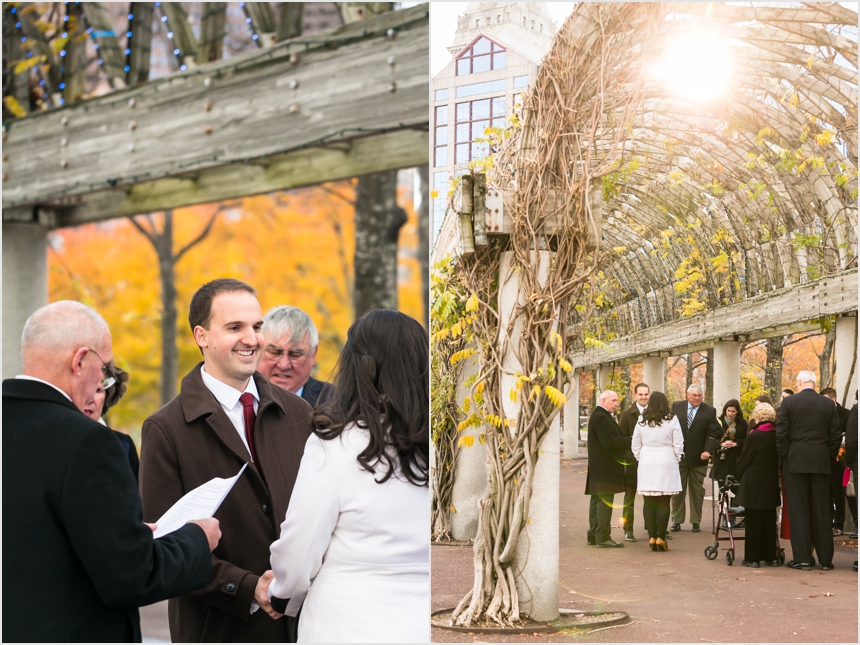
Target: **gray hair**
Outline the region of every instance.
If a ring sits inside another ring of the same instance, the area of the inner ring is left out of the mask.
[[[605,401],[609,394],[618,394],[613,390],[609,389],[605,389],[607,390],[602,391],[599,396],[598,399],[598,403],[601,404]]]
[[[797,377],[797,381],[804,383],[810,383],[815,386],[817,379],[813,371],[803,370],[798,373]]]
[[[704,395],[704,390],[700,384],[696,383],[692,383],[686,390],[687,393],[696,393]]]
[[[309,344],[312,351],[317,348],[319,340],[318,333],[313,321],[307,313],[297,307],[289,306],[279,306],[270,310],[263,318],[263,333],[270,339],[277,339],[288,333],[292,342],[299,342],[307,334]]]
[[[109,328],[104,318],[91,308],[79,302],[66,300],[49,304],[39,309],[30,316],[25,323],[21,338],[22,358],[25,358],[28,352],[34,350],[48,350],[60,355],[81,347],[100,348],[104,341],[105,335],[109,335]]]

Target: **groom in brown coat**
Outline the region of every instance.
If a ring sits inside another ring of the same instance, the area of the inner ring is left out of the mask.
[[[181,394],[145,421],[142,432],[140,479],[145,521],[154,522],[187,492],[215,477],[233,478],[244,464],[249,464],[214,516],[220,520],[223,538],[213,553],[211,578],[205,588],[169,601],[169,623],[172,642],[289,642],[292,618],[282,618],[271,609],[267,595],[270,544],[279,537],[279,527],[285,516],[306,441],[311,432],[309,405],[297,396],[270,383],[255,370],[263,346],[261,310],[253,288],[237,280],[219,278],[201,287],[192,298],[188,322],[204,358],[182,381]]]

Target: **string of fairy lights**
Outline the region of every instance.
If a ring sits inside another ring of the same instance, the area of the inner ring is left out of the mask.
[[[252,56],[245,56],[230,65],[202,70],[195,67],[188,68],[171,26],[169,16],[160,3],[154,3],[161,15],[156,15],[174,47],[173,51],[181,70],[165,79],[169,87],[176,79],[186,83],[190,79],[205,74],[202,85],[208,89],[222,77],[269,60],[289,61],[291,67],[300,63],[299,50],[304,55],[317,49],[329,49],[382,37],[393,39],[401,32],[428,19],[426,11],[396,25],[376,29],[352,30],[335,38],[326,37],[294,39],[266,48]],[[400,123],[383,128],[361,127],[340,128],[316,139],[291,148],[240,158],[225,158],[216,154],[172,165],[170,170],[147,171],[131,176],[112,178],[91,182],[77,181],[47,193],[40,193],[38,200],[51,200],[71,195],[152,181],[216,165],[250,164],[259,160],[303,150],[322,147],[338,141],[345,141],[407,129],[429,131],[429,122],[423,119],[419,122]],[[162,90],[164,82],[143,84],[90,99],[75,105],[73,109],[87,112],[92,106],[135,106],[138,98]],[[77,16],[92,41],[99,67],[105,67],[109,43],[105,39],[116,38],[116,34],[91,23],[82,12]],[[135,15],[129,12],[126,38],[124,74],[129,75],[132,65],[131,57]],[[25,121],[32,123],[34,118],[46,118],[55,112],[52,108],[29,115]],[[8,199],[7,206],[16,206],[31,202],[29,195]],[[7,139],[10,129],[25,120],[17,120],[3,126],[3,140]],[[73,113],[61,119],[61,126],[68,126]],[[298,104],[290,104],[289,109],[290,114],[298,113]],[[299,83],[295,78],[289,84],[290,89],[297,90]],[[70,168],[66,158],[60,160],[61,168]],[[69,139],[64,135],[60,141],[61,150]],[[396,84],[390,82],[388,91],[396,92]],[[137,122],[131,120],[129,128],[134,131]],[[393,67],[393,56],[388,56],[388,64]],[[207,101],[205,109],[209,111],[212,101]],[[66,81],[64,75],[61,80],[64,90]],[[69,22],[68,8],[64,22]],[[65,61],[65,48],[60,58]],[[207,125],[206,134],[213,130]],[[253,22],[247,23],[253,31]],[[134,151],[133,142],[128,149]]]
[[[409,29],[415,23],[425,20],[427,16],[419,16],[413,20],[381,30],[366,30],[354,36],[345,35],[338,38],[295,38],[261,50],[260,57],[246,57],[231,67],[233,71],[258,63],[261,58],[273,59],[285,48],[292,50],[303,47],[305,51],[319,47],[341,46],[361,39],[377,37],[383,33],[389,38],[394,38],[398,32]],[[105,67],[104,49],[114,45],[124,56],[124,64],[121,69],[125,75],[124,82],[130,85],[134,37],[134,13],[127,14],[128,24],[124,51],[120,50],[118,43],[114,44],[110,39],[118,39],[114,29],[102,29],[92,25],[82,10],[78,18],[86,28],[86,34],[92,39],[97,65],[101,68]],[[39,77],[39,84],[46,109],[60,107],[66,104],[67,70],[66,64],[67,44],[57,52],[60,59],[58,64],[59,80],[56,106],[50,93],[50,80],[44,66],[35,64],[34,68]],[[166,35],[176,59],[179,72],[188,72],[189,68],[176,36],[175,30],[171,28],[169,17],[161,2],[156,2],[155,7],[161,13],[159,22],[166,31]],[[16,20],[15,26],[21,35],[21,42],[27,49],[25,56],[30,59],[34,54],[32,48],[27,47],[28,38],[23,32],[17,7],[12,7],[9,12]],[[244,2],[239,2],[246,15],[245,21],[252,34],[252,40],[263,47],[257,28]],[[60,35],[63,40],[70,36],[64,25],[70,21],[69,4],[80,6],[81,2],[65,2],[66,10],[63,18],[64,28]],[[293,63],[298,63],[297,54],[292,52]],[[110,78],[110,70],[105,70],[106,75]]]

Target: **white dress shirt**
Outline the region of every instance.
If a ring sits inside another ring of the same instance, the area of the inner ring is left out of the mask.
[[[204,384],[214,396],[237,431],[245,447],[250,451],[245,434],[243,406],[239,398],[245,392],[251,393],[254,398],[254,410],[256,415],[259,404],[259,395],[253,376],[249,381],[244,391],[240,391],[208,374],[204,365],[201,369],[201,374]]]
[[[242,392],[224,383],[207,373],[204,365],[201,369],[201,374],[204,384],[214,396],[237,431],[250,456],[251,452],[245,434],[243,406],[239,397],[246,392],[251,393],[254,398],[254,411],[256,415],[259,405],[259,394],[253,377],[251,377],[244,391]],[[250,613],[254,614],[260,607],[255,601],[250,604]]]
[[[72,401],[71,397],[65,392],[55,385],[49,382],[39,378],[27,375],[16,375],[15,377],[16,379],[36,381],[47,385],[51,387],[62,394],[64,397],[70,401]]]

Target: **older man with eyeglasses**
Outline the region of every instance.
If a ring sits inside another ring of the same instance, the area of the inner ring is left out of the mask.
[[[310,316],[299,308],[291,306],[279,306],[270,310],[263,319],[264,350],[257,368],[259,372],[274,384],[303,398],[314,408],[331,393],[331,384],[316,379],[310,376],[315,363],[318,345],[318,332]]]

